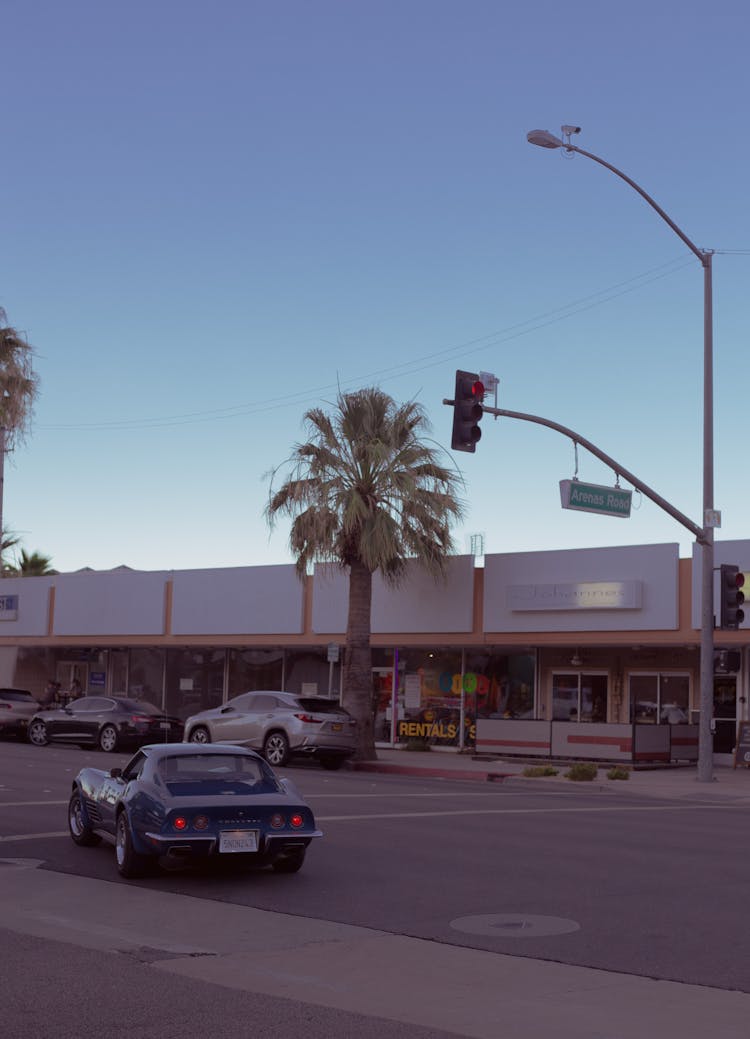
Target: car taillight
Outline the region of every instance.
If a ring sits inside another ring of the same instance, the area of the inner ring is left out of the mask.
[[[270,826],[276,829],[283,828],[285,824],[284,816],[279,813],[274,813],[270,819]]]
[[[299,828],[304,825],[304,820],[302,814],[294,813],[290,818],[290,822],[293,828]]]
[[[197,830],[204,830],[208,828],[209,822],[208,817],[204,815],[198,815],[193,821],[193,827]]]
[[[151,722],[151,717],[147,715],[139,715],[135,714],[131,716],[131,722],[136,723],[145,723],[147,724]]]
[[[178,816],[173,821],[173,827],[177,830],[181,831],[187,828],[187,821],[184,817]]]
[[[312,715],[307,714],[303,713],[298,713],[293,715],[298,719],[304,723],[315,724],[321,724],[323,721],[323,719],[317,718]]]
[[[0,703],[0,708],[9,710],[11,709],[11,705],[6,703]]]

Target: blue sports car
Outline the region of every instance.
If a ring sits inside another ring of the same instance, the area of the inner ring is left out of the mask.
[[[210,857],[240,856],[251,866],[270,866],[279,873],[293,873],[301,869],[310,840],[323,835],[316,827],[312,811],[288,780],[278,778],[263,758],[250,749],[226,745],[163,744],[143,746],[123,769],[83,769],[74,780],[68,812],[71,839],[79,846],[96,845],[103,837],[115,843],[117,868],[124,878],[140,877],[156,862],[172,865]]]

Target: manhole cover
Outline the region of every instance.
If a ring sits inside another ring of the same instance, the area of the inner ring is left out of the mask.
[[[467,933],[500,938],[527,938],[549,936],[570,933],[580,929],[580,925],[573,920],[548,916],[506,913],[504,914],[486,914],[457,918],[450,922],[451,928]]]

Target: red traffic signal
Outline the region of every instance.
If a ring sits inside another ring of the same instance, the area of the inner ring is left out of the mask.
[[[453,403],[454,409],[451,445],[453,450],[474,452],[476,444],[481,439],[481,431],[479,424],[483,415],[482,403],[485,393],[485,387],[478,374],[457,370],[456,375],[454,399]]]

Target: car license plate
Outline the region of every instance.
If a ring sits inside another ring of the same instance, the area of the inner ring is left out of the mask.
[[[164,730],[168,730],[171,728],[171,724],[168,722],[162,722],[161,724],[160,722],[160,727]]]
[[[336,732],[340,732],[342,729],[342,723],[332,723],[332,731]]]
[[[220,844],[219,849],[220,853],[239,853],[256,852],[258,849],[258,830],[233,830],[233,831],[220,831]]]

